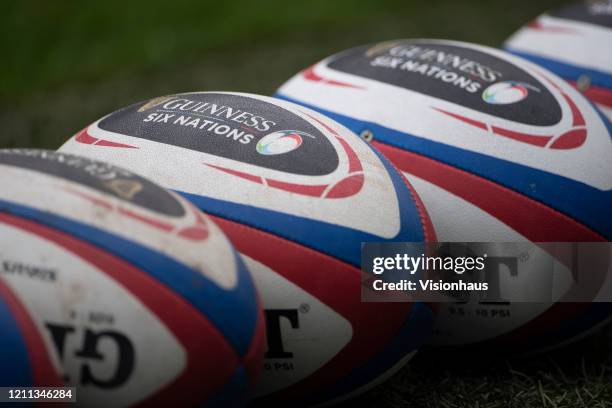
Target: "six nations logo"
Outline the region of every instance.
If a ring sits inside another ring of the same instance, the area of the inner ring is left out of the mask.
[[[259,140],[256,146],[257,152],[263,155],[277,155],[286,153],[295,150],[301,146],[303,141],[303,137],[308,137],[314,139],[314,136],[307,133],[295,130],[279,130],[281,131],[276,131],[265,136]]]

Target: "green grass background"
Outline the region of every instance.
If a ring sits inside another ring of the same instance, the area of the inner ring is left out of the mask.
[[[512,31],[544,10],[560,3],[552,0],[536,1],[497,0],[483,1],[398,1],[386,0],[370,1],[326,0],[196,1],[174,0],[166,2],[117,0],[93,1],[3,1],[0,17],[0,147],[27,146],[56,148],[71,135],[99,117],[127,104],[158,95],[195,90],[231,90],[269,94],[297,71],[330,54],[359,44],[402,37],[429,37],[467,40],[495,46],[501,43]]]
[[[281,1],[193,1],[175,0],[163,2],[118,0],[94,1],[49,1],[3,1],[0,19],[0,147],[40,147],[54,149],[74,133],[99,117],[132,102],[164,94],[198,90],[230,90],[269,94],[296,72],[331,53],[360,44],[396,38],[423,37],[457,39],[497,46],[517,28],[545,10],[563,3],[557,0],[421,1],[355,1],[341,0]],[[376,405],[394,407],[612,407],[612,334],[604,331],[580,343],[553,353],[508,360],[457,353],[441,357],[438,351],[426,350],[418,355],[412,364],[387,383],[348,405]]]

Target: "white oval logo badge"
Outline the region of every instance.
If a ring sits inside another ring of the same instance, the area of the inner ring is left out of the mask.
[[[527,84],[511,81],[505,81],[497,83],[491,85],[484,90],[482,94],[482,99],[486,102],[490,104],[503,105],[516,103],[524,99],[528,96],[528,88],[534,89]]]
[[[258,141],[256,148],[257,152],[263,155],[277,155],[290,152],[299,148],[303,141],[302,136],[311,137],[312,136],[304,132],[293,130],[281,130],[268,134]]]

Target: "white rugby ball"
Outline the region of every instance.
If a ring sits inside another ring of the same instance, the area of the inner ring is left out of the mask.
[[[504,51],[469,43],[443,40],[416,39],[391,41],[359,47],[338,53],[304,70],[281,86],[276,96],[319,111],[367,138],[400,169],[415,187],[430,214],[439,242],[556,242],[609,241],[612,237],[612,142],[609,124],[579,92],[551,72]],[[546,303],[508,303],[503,297],[494,302],[482,300],[475,292],[467,302],[442,305],[431,342],[436,345],[472,345],[479,348],[489,344],[499,350],[531,350],[558,344],[581,335],[609,319],[611,306],[603,303],[565,304],[560,297]],[[572,269],[553,254],[541,250],[531,258],[532,262],[518,271],[501,270],[500,288],[521,287],[526,290],[537,283],[533,276],[541,265],[554,263],[566,278]]]
[[[77,390],[76,401],[87,406],[171,405],[179,397],[184,405],[218,404],[224,406],[243,402],[261,369],[264,341],[263,318],[250,275],[230,243],[214,222],[186,200],[127,170],[74,155],[41,150],[0,150],[0,342],[1,350],[0,385],[16,387],[72,386]]]

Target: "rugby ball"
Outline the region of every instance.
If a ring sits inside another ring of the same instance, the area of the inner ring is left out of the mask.
[[[468,43],[440,40],[417,39],[393,41],[354,48],[328,58],[308,68],[285,83],[278,91],[277,96],[316,109],[369,140],[405,174],[425,204],[440,242],[511,242],[608,241],[612,236],[612,219],[609,215],[612,204],[612,146],[609,126],[582,95],[561,79],[544,69],[503,51]],[[431,343],[437,345],[476,345],[480,351],[487,344],[498,350],[530,350],[557,344],[580,335],[608,318],[611,308],[587,303],[575,305],[559,301],[537,304],[481,301],[475,294],[461,304],[442,304]],[[572,271],[549,253],[538,254],[531,270],[525,267],[522,274],[502,273],[500,285],[518,286],[529,290],[541,262],[558,262],[567,275]]]
[[[568,81],[586,95],[591,101],[595,103],[608,118],[612,119],[612,0],[605,0],[572,4],[540,16],[522,28],[506,41],[503,48],[542,66]]]
[[[296,404],[321,403],[353,395],[383,378],[406,361],[429,334],[433,316],[430,307],[422,303],[367,303],[360,300],[360,250],[362,241],[422,241],[435,239],[428,217],[409,184],[390,163],[346,128],[311,110],[269,97],[234,93],[204,92],[165,96],[135,104],[102,118],[75,135],[59,149],[63,152],[78,153],[127,167],[179,192],[213,217],[233,242],[254,275],[266,314],[267,344],[263,375],[253,396],[261,403],[273,400],[289,400]]]
[[[41,150],[0,150],[0,306],[1,349],[0,385],[15,387],[76,386],[76,401],[87,406],[173,405],[179,397],[182,404],[192,406],[206,404],[223,406],[241,404],[261,369],[264,341],[264,321],[250,274],[226,237],[212,221],[186,200],[129,171],[107,164],[68,154]]]

